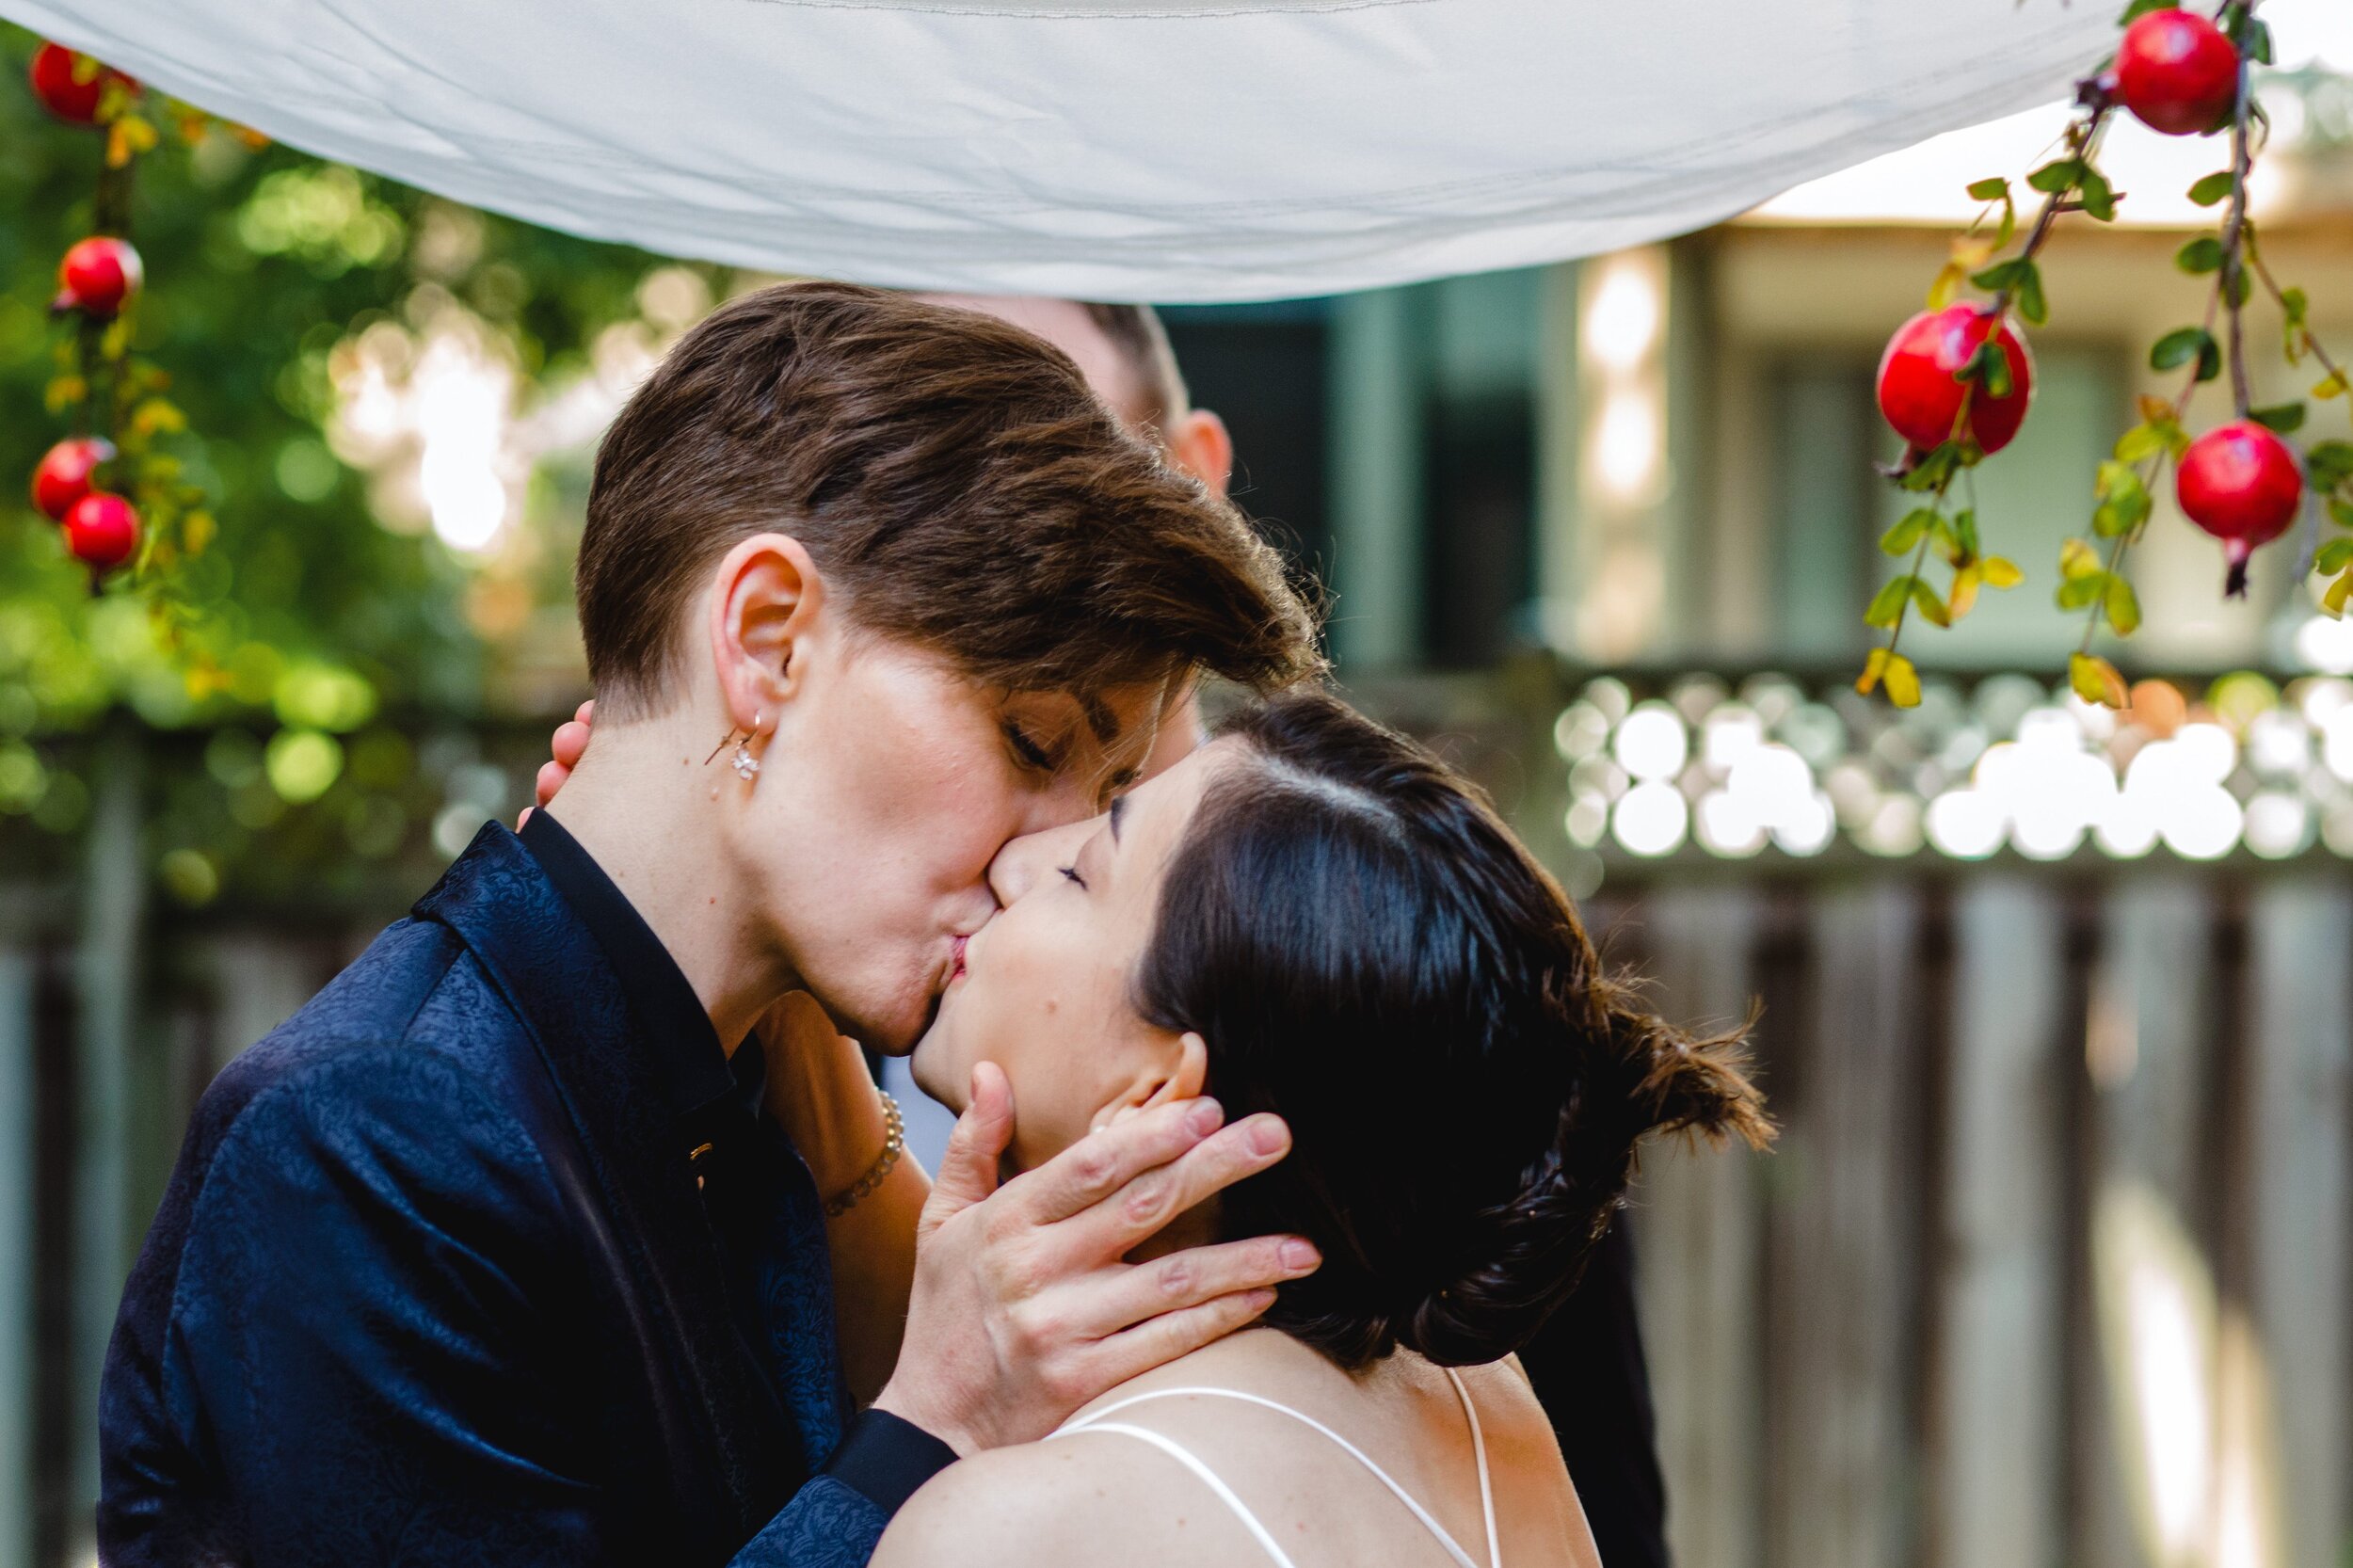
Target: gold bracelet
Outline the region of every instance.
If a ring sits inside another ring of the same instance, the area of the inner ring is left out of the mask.
[[[824,1204],[824,1212],[827,1218],[839,1217],[880,1187],[898,1163],[905,1149],[903,1116],[899,1106],[892,1095],[878,1089],[876,1093],[883,1108],[886,1127],[886,1140],[882,1152],[872,1166],[846,1191]]]

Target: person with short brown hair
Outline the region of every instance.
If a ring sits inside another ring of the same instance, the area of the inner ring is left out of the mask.
[[[987,867],[1009,839],[1082,818],[1140,768],[1173,697],[1204,672],[1270,688],[1316,669],[1312,623],[1272,554],[1227,504],[1117,424],[1063,353],[999,322],[868,289],[804,283],[738,298],[689,333],[625,408],[600,451],[578,574],[584,642],[604,707],[594,756],[518,836],[492,823],[418,905],[300,1013],[231,1064],[205,1094],[123,1301],[102,1389],[101,1558],[110,1563],[860,1564],[901,1501],[958,1454],[1037,1437],[1101,1390],[1231,1331],[1319,1261],[1302,1238],[1269,1235],[1127,1263],[1164,1218],[1282,1159],[1289,1133],[1273,1114],[1226,1126],[1212,1100],[1172,1100],[999,1186],[1013,1112],[1003,1074],[983,1067],[936,1185],[906,1160],[891,1109],[840,1072],[829,1017],[883,1051],[909,1049],[995,904]]]

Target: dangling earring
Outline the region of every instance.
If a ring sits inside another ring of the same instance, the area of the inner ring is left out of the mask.
[[[747,781],[752,780],[760,769],[760,760],[752,754],[749,748],[749,741],[759,737],[764,719],[764,712],[756,712],[754,725],[745,739],[738,743],[730,760],[732,766],[740,777]]]

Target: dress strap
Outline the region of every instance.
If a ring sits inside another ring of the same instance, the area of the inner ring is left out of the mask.
[[[1146,1428],[1120,1422],[1093,1421],[1066,1426],[1049,1434],[1048,1440],[1094,1432],[1117,1433],[1139,1439],[1165,1452],[1202,1480],[1245,1527],[1279,1568],[1296,1568],[1295,1564],[1244,1503],[1203,1461],[1171,1438]]]
[[[1209,1386],[1184,1386],[1152,1390],[1128,1397],[1069,1422],[1049,1436],[1058,1437],[1092,1431],[1121,1431],[1144,1437],[1175,1455],[1213,1484],[1221,1496],[1241,1516],[1277,1560],[1289,1565],[1279,1547],[1225,1487],[1193,1456],[1145,1430],[1122,1423],[1101,1424],[1113,1414],[1145,1402],[1181,1397],[1202,1397],[1233,1400],[1276,1412],[1315,1430],[1353,1457],[1412,1512],[1460,1568],[1481,1568],[1431,1513],[1369,1455],[1340,1433],[1313,1417],[1275,1400],[1238,1390]],[[1481,1432],[1465,1387],[1449,1368],[1449,1373],[1470,1421],[1481,1477],[1482,1505],[1489,1536],[1489,1568],[1499,1568],[1491,1491]]]
[[[1483,1440],[1483,1432],[1475,1405],[1462,1378],[1454,1368],[1443,1368],[1454,1387],[1467,1419],[1472,1438],[1479,1479],[1484,1528],[1486,1536],[1489,1568],[1501,1568],[1499,1544],[1489,1465]]]

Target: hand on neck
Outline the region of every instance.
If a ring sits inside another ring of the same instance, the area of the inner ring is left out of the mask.
[[[722,833],[723,814],[732,807],[726,792],[741,786],[725,752],[710,756],[725,720],[691,699],[658,716],[625,719],[600,714],[591,747],[546,809],[589,854],[663,943],[702,1002],[722,1042],[732,1052],[771,1002],[799,983],[764,925]]]

